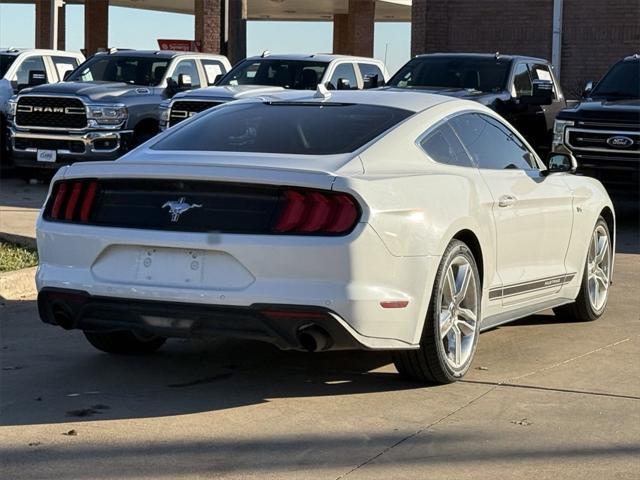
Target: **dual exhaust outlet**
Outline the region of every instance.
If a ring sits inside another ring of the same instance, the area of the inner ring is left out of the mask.
[[[319,352],[327,350],[331,348],[333,344],[333,340],[326,330],[318,325],[313,323],[309,323],[298,328],[296,335],[299,344],[302,349],[308,352]],[[75,325],[75,321],[74,316],[70,309],[62,302],[56,302],[51,305],[51,314],[56,325],[68,330],[73,329]]]

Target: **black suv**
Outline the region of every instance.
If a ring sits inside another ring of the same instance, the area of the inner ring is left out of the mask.
[[[566,101],[549,62],[543,59],[534,57],[496,54],[458,54],[438,53],[417,56],[404,65],[389,81],[386,88],[419,90],[477,101],[491,108],[517,128],[544,160],[551,149],[554,120],[560,110],[566,107]]]
[[[578,159],[579,172],[598,178],[615,197],[637,196],[640,188],[640,54],[624,58],[615,64],[594,87],[593,82],[588,83],[580,103],[560,112],[555,123],[553,149],[559,152],[570,152]]]

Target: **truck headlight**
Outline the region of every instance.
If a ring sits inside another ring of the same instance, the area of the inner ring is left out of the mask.
[[[567,127],[574,126],[575,122],[574,121],[562,120],[556,119],[554,123],[553,134],[553,140],[552,142],[554,147],[564,144],[565,128]]]
[[[163,130],[167,128],[169,124],[170,112],[170,107],[167,105],[161,105],[160,108],[160,120],[159,118],[160,128]]]
[[[88,118],[90,126],[111,125],[109,126],[119,125],[127,120],[128,116],[128,111],[125,105],[119,104],[115,105],[88,105]]]
[[[8,117],[12,117],[16,115],[17,107],[17,100],[13,97],[8,100],[7,105],[7,115]]]

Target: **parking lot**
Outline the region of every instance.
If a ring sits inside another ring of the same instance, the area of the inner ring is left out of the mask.
[[[640,467],[640,246],[635,209],[619,211],[619,231],[614,284],[606,314],[595,323],[562,323],[549,311],[482,334],[474,364],[464,381],[447,386],[429,387],[400,380],[387,354],[352,352],[311,354],[281,352],[268,345],[238,340],[171,340],[158,354],[148,357],[117,357],[95,352],[78,333],[43,325],[38,318],[34,296],[1,302],[2,345],[0,446],[3,479],[75,478],[336,478],[490,478],[497,475],[515,478],[637,478]],[[14,180],[3,181],[3,192],[13,192],[14,204],[0,206],[5,223],[10,211],[32,216],[46,189],[42,186],[26,186]]]

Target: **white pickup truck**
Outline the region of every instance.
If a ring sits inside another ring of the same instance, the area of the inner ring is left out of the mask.
[[[295,90],[316,90],[319,83],[331,90],[355,90],[381,87],[390,78],[384,62],[372,58],[327,54],[292,54],[272,55],[266,52],[261,55],[248,58],[238,64],[230,71],[218,79],[214,86],[181,93],[161,104],[160,126],[163,130],[212,107],[234,100],[288,89]]]

